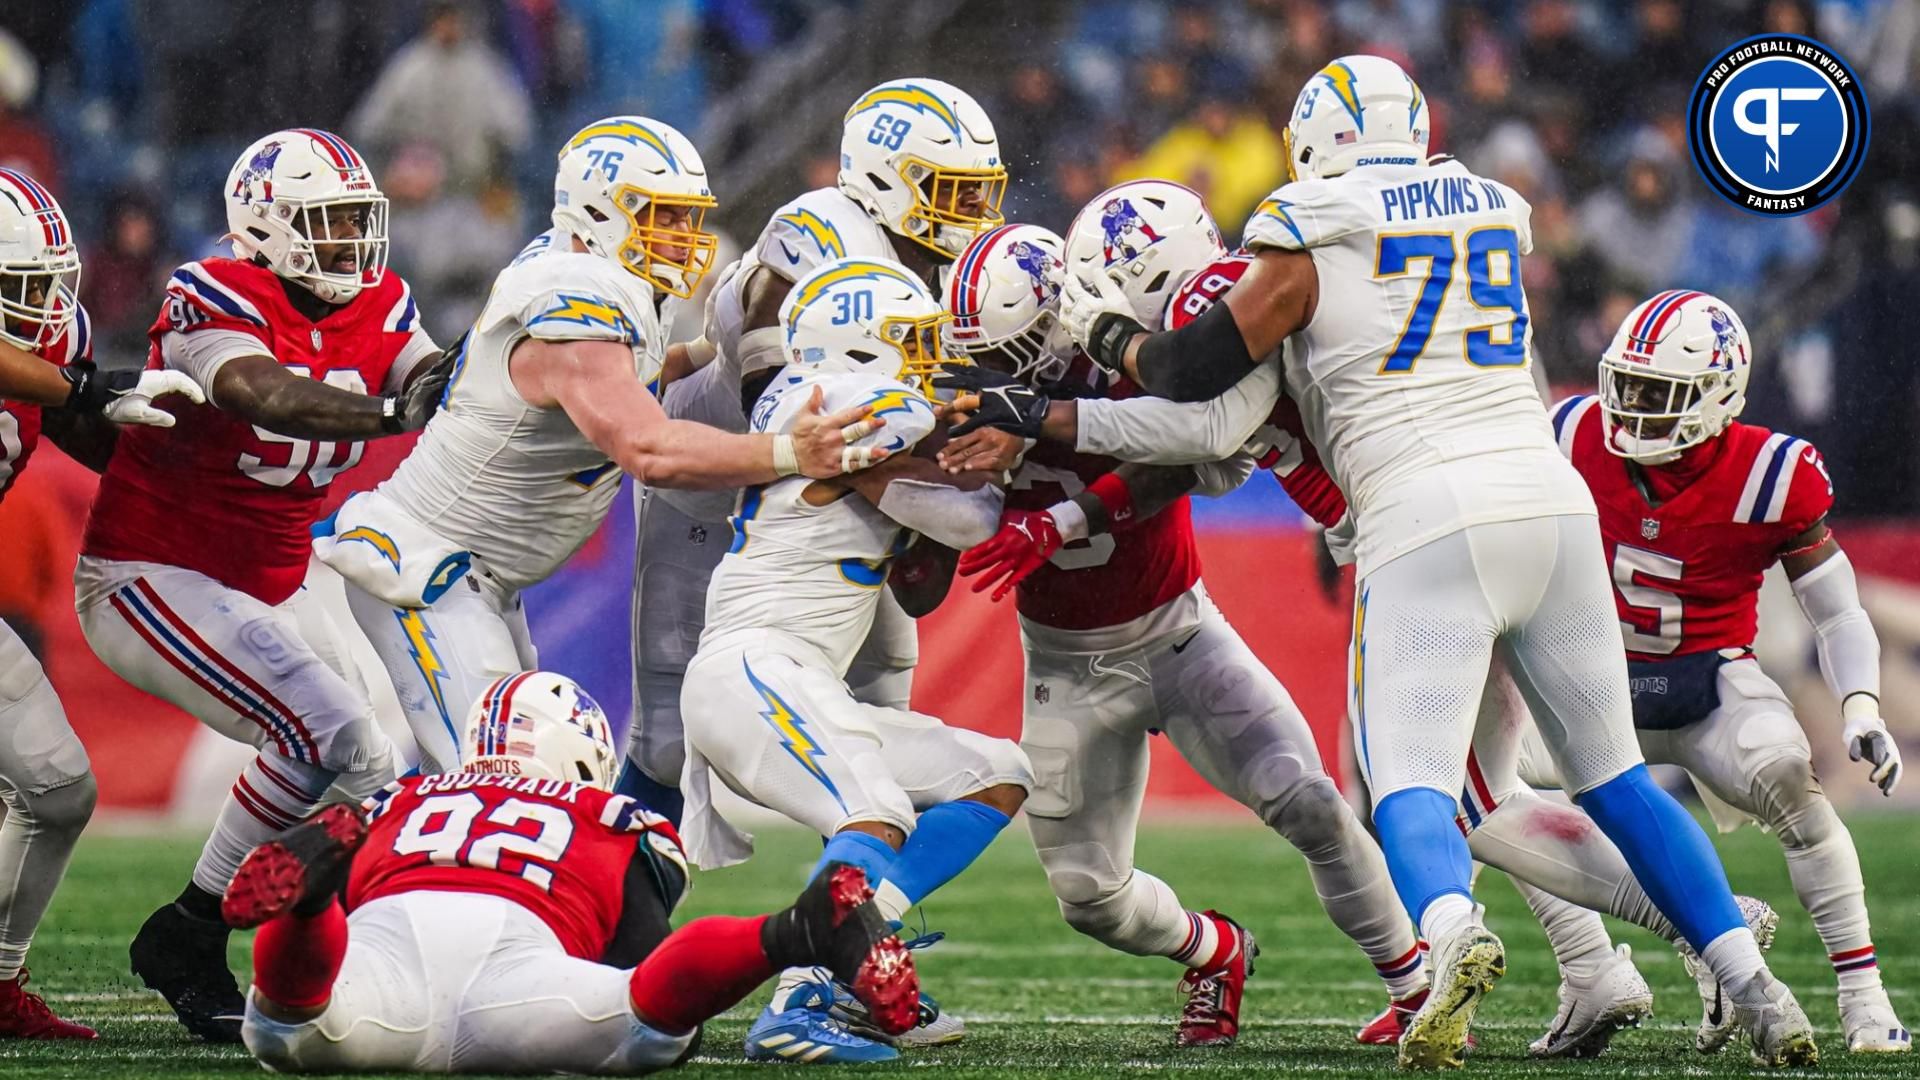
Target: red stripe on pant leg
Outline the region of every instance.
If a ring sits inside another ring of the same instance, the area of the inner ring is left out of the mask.
[[[251,799],[267,814],[284,822],[280,828],[289,828],[298,823],[304,814],[291,811],[273,802],[250,784],[244,774],[236,778],[234,787],[237,795],[243,792],[246,797]]]
[[[223,705],[261,729],[282,752],[292,756],[291,751],[282,738],[266,720],[234,699],[225,691],[214,684],[192,666],[175,654],[149,630],[116,593],[109,597],[109,602],[135,632],[157,653],[183,675]]]
[[[289,824],[278,819],[277,815],[271,813],[257,801],[257,796],[253,796],[237,784],[230,792],[236,804],[263,824],[278,832],[290,828]]]
[[[171,609],[145,578],[135,580],[134,585],[154,608],[156,614],[164,618],[211,662],[222,668],[237,682],[248,689],[286,720],[296,734],[298,742],[304,746],[311,761],[318,762],[317,747],[298,714],[288,707],[243,669],[229,661],[200,637],[190,624]]]

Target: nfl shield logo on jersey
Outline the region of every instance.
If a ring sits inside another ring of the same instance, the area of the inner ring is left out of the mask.
[[[1650,541],[1658,538],[1661,526],[1658,520],[1654,518],[1643,518],[1640,527],[1640,531],[1642,538]]]
[[[1033,693],[1034,699],[1037,704],[1046,704],[1050,699],[1050,689],[1048,685],[1044,684],[1037,684],[1034,688]]]
[[[321,348],[322,340],[322,332],[316,327],[311,330],[310,337],[312,346],[316,351]]]

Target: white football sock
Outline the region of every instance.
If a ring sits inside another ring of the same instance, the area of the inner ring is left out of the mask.
[[[1430,901],[1421,916],[1421,936],[1437,946],[1448,934],[1476,921],[1476,906],[1471,898],[1459,893],[1446,893]]]
[[[1700,955],[1732,1000],[1739,1005],[1761,1005],[1769,1001],[1764,992],[1769,979],[1757,977],[1768,973],[1752,931],[1744,925],[1724,933],[1712,941]]]

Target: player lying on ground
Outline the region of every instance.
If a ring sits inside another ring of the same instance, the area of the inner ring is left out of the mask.
[[[173,415],[152,406],[154,397],[177,393],[197,403],[201,392],[185,374],[161,371],[99,371],[93,363],[90,319],[77,299],[81,263],[78,245],[66,215],[46,188],[25,173],[0,167],[0,500],[27,466],[43,432],[78,460],[100,467],[87,428],[96,416],[121,424],[172,425]],[[74,845],[92,813],[97,790],[85,750],[71,729],[55,691],[27,644],[15,631],[0,622],[0,801],[4,802],[4,823],[0,823],[0,1038],[94,1038],[93,1029],[57,1018],[39,995],[26,991],[26,956],[36,929],[64,873]]]
[[[775,210],[748,251],[718,274],[707,308],[703,339],[688,349],[705,366],[666,385],[660,400],[667,414],[739,433],[748,430],[747,414],[785,360],[779,311],[796,282],[835,257],[857,257],[892,263],[937,291],[939,276],[974,235],[997,224],[1007,176],[991,120],[970,94],[940,80],[913,77],[876,85],[850,103],[839,139],[841,167],[835,184],[805,192]],[[647,488],[637,494],[633,622],[633,709],[626,760],[617,788],[677,822],[684,806],[678,785],[686,763],[680,703],[685,672],[703,631],[708,583],[727,548],[737,491],[693,491]],[[828,1021],[833,991],[814,971],[786,972],[748,1039],[749,1057],[773,1058],[797,1036],[834,1046],[821,1061],[877,1061],[897,1057],[895,1050]],[[864,705],[908,709],[919,645],[913,618],[890,588],[881,591],[871,630],[845,672],[848,691]],[[950,1043],[965,1036],[959,1016],[942,1012],[922,993],[929,1022],[892,1041],[899,1046]],[[914,567],[896,561],[895,581]],[[946,580],[951,569],[927,573]]]
[[[850,258],[827,263],[796,285],[782,309],[789,362],[752,410],[756,432],[788,429],[808,398],[822,393],[833,408],[869,404],[889,425],[864,440],[896,451],[881,465],[838,481],[792,478],[744,490],[734,524],[734,541],[712,580],[705,633],[688,673],[681,709],[687,725],[686,838],[692,860],[704,869],[739,862],[752,852],[747,839],[724,823],[711,805],[713,780],[830,838],[823,858],[860,865],[875,882],[881,910],[892,920],[969,865],[1009,821],[1032,783],[1026,757],[1013,742],[947,726],[921,712],[863,704],[849,696],[844,674],[869,631],[891,564],[915,539],[960,549],[990,537],[997,526],[1002,498],[974,477],[956,486],[930,458],[909,452],[936,432],[932,405],[919,385],[943,358],[942,329],[947,317],[925,287],[895,264]]]
[[[334,805],[250,854],[228,889],[223,910],[234,926],[260,926],[243,1038],[260,1062],[275,1071],[557,1072],[628,1076],[671,1066],[689,1056],[703,1022],[736,1004],[785,965],[820,963],[848,982],[884,1028],[902,1031],[917,1014],[917,982],[911,958],[889,929],[859,868],[828,862],[792,908],[757,918],[706,917],[669,933],[669,915],[686,886],[686,869],[672,825],[610,789],[617,760],[606,717],[578,686],[560,675],[526,671],[489,686],[468,717],[460,771],[399,781],[360,808]]]
[[[1066,921],[1121,952],[1170,957],[1188,969],[1177,1041],[1184,1046],[1226,1045],[1237,1037],[1241,996],[1254,953],[1253,936],[1221,913],[1185,909],[1168,884],[1133,864],[1134,836],[1145,792],[1149,733],[1163,733],[1215,787],[1239,801],[1303,852],[1328,915],[1366,952],[1393,998],[1409,999],[1427,986],[1420,949],[1393,892],[1380,854],[1322,767],[1309,728],[1286,691],[1226,622],[1205,590],[1188,514],[1187,493],[1220,494],[1238,487],[1255,465],[1253,455],[1191,466],[1139,466],[1041,441],[1015,467],[1004,524],[993,541],[962,556],[962,573],[979,573],[976,591],[1011,573],[993,597],[1017,590],[1027,683],[1021,744],[1035,766],[1035,791],[1026,805],[1032,838]],[[1008,225],[984,234],[963,254],[945,292],[957,341],[981,367],[1045,388],[1051,396],[1124,399],[1135,389],[1093,367],[1058,327],[1063,241],[1037,225]],[[1176,289],[1187,265],[1204,266],[1223,253],[1217,230],[1196,192],[1162,181],[1142,181],[1107,193],[1137,211],[1157,240],[1153,270],[1173,268]],[[1116,263],[1146,254],[1114,250]]]
[[[520,592],[548,578],[601,525],[626,472],[654,486],[727,487],[790,475],[836,476],[886,455],[848,445],[876,425],[856,409],[825,417],[809,409],[781,436],[735,434],[665,416],[654,394],[666,354],[663,313],[674,298],[686,296],[710,268],[717,240],[702,224],[714,201],[699,153],[678,131],[644,117],[622,115],[588,125],[568,140],[557,161],[553,227],[536,239],[500,274],[461,355],[441,413],[388,481],[347,501],[313,542],[313,552],[348,579],[353,616],[381,657],[420,749],[423,772],[441,771],[459,759],[454,724],[481,689],[495,678],[536,664]]]
[[[1820,669],[1841,705],[1848,756],[1866,762],[1871,780],[1889,795],[1903,769],[1900,754],[1879,714],[1879,642],[1860,602],[1852,566],[1826,522],[1834,492],[1818,452],[1803,440],[1739,422],[1752,363],[1748,333],[1730,305],[1703,292],[1670,289],[1630,312],[1600,362],[1599,395],[1570,398],[1551,413],[1560,446],[1594,494],[1634,686],[1633,711],[1641,748],[1650,762],[1683,766],[1695,780],[1726,827],[1756,819],[1780,837],[1796,893],[1813,920],[1839,979],[1838,1007],[1850,1051],[1907,1052],[1912,1044],[1881,983],[1858,858],[1849,834],[1813,773],[1809,744],[1784,693],[1762,672],[1752,653],[1762,573],[1779,562],[1813,630]]]
[[[237,1041],[242,1000],[225,960],[228,930],[218,917],[219,896],[247,851],[308,815],[335,781],[362,797],[393,778],[394,755],[327,614],[302,587],[310,557],[308,532],[334,478],[360,461],[363,440],[418,429],[437,405],[451,361],[425,333],[406,282],[387,270],[386,203],[365,163],[347,143],[324,131],[293,128],[260,139],[237,158],[223,191],[234,257],[190,262],[173,272],[153,327],[149,367],[189,375],[206,395],[206,404],[172,406],[177,426],[132,428],[119,437],[89,515],[75,580],[80,625],[92,649],[114,673],[260,752],[237,778],[185,890],[149,918],[129,950],[136,975],[163,994],[189,1030],[213,1041]]]

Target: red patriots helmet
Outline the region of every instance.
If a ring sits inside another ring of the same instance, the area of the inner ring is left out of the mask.
[[[556,673],[533,671],[504,676],[490,684],[469,710],[459,771],[516,776],[527,776],[581,783],[603,791],[612,791],[620,758],[614,747],[610,726],[602,709],[575,681]]]
[[[1720,435],[1743,410],[1751,363],[1750,341],[1742,322],[1728,303],[1703,292],[1682,289],[1663,292],[1637,306],[1627,317],[1599,361],[1600,404],[1607,431],[1606,448],[1618,456],[1648,464],[1671,462],[1683,451]]]
[[[340,137],[317,129],[289,129],[261,138],[240,155],[228,176],[225,198],[230,241],[237,259],[262,261],[278,275],[298,283],[328,303],[343,304],[382,279],[388,259],[387,204],[362,157]]]
[[[49,191],[32,177],[13,169],[0,168],[0,337],[29,351],[58,341],[76,316],[81,259],[68,219]]]

